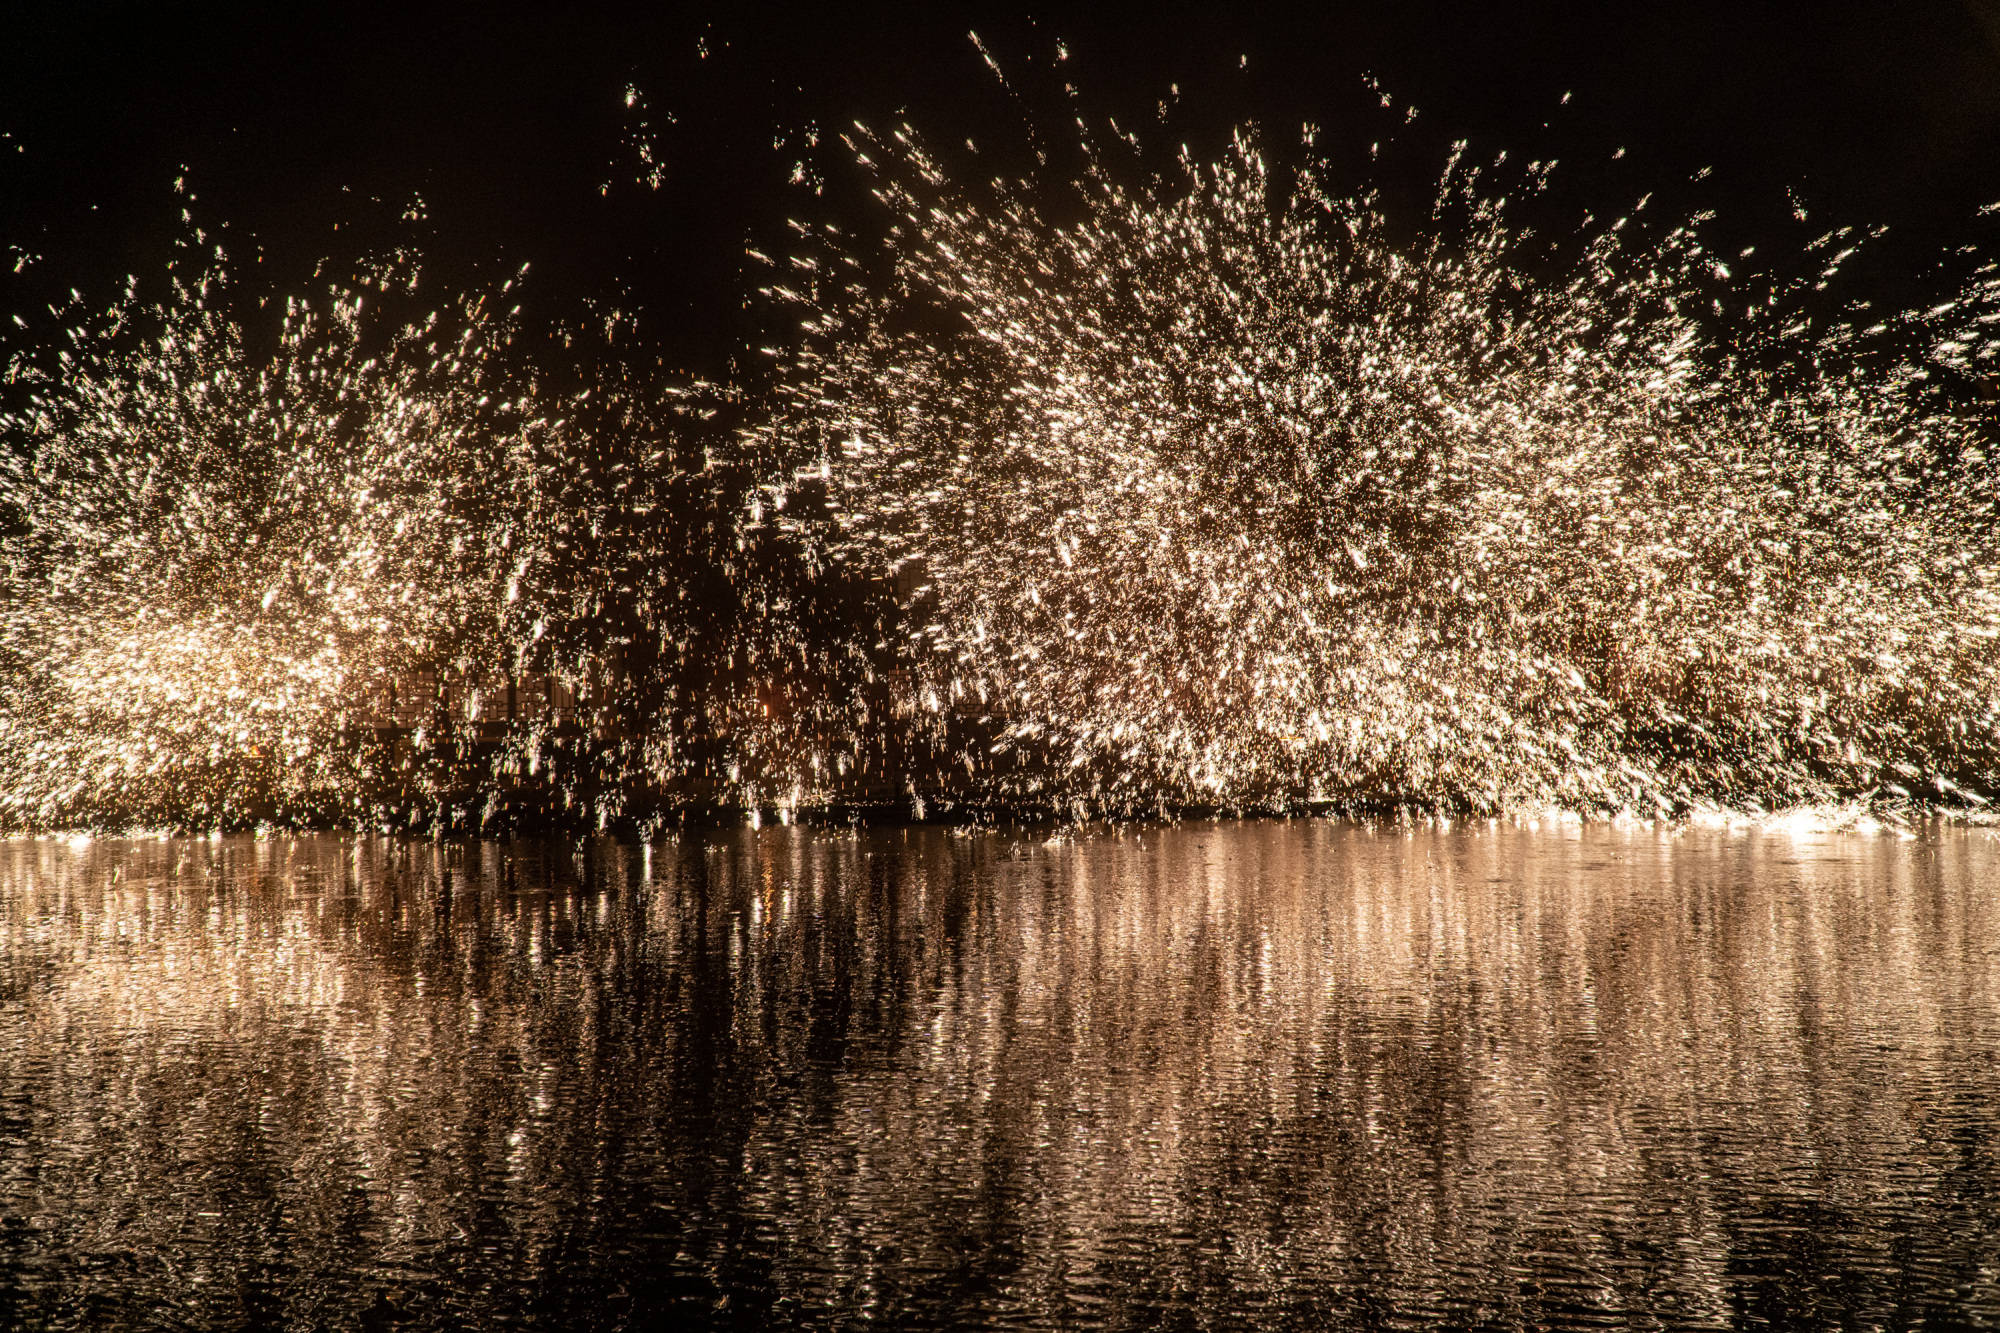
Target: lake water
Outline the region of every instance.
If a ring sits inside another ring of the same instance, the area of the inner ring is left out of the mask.
[[[352,838],[0,842],[0,1324],[33,1328],[1230,1327],[1950,1327],[2000,1324],[2000,840],[1983,828],[1933,828],[1918,836],[1562,826],[1405,827],[1276,820],[1098,832],[745,829],[652,844],[443,844]]]

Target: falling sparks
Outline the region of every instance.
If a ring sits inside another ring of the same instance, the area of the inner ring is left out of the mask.
[[[1641,203],[1548,259],[1462,144],[1449,156],[1426,232],[1412,241],[1370,194],[1341,197],[1314,167],[1278,173],[1246,133],[1225,154],[1134,184],[1086,143],[1080,215],[1051,219],[1027,183],[962,185],[907,125],[881,136],[857,126],[845,140],[888,214],[886,268],[829,226],[764,265],[799,334],[768,349],[772,389],[674,388],[628,369],[538,374],[559,345],[605,366],[629,311],[528,346],[509,284],[425,309],[407,256],[248,322],[221,255],[150,306],[136,291],[16,355],[0,465],[0,824],[36,827],[300,820],[470,823],[522,807],[596,826],[696,804],[794,812],[889,789],[918,812],[965,800],[1077,812],[1330,807],[1676,815],[1924,796],[1978,803],[2000,778],[2000,541],[1989,425],[1940,407],[1934,376],[1989,377],[2000,365],[2000,278],[1989,264],[1947,302],[1859,326],[1814,315],[1858,239],[1836,231],[1807,246],[1797,279],[1708,252],[1699,223],[1652,226]],[[1548,179],[1539,162],[1517,170],[1531,195]]]
[[[1787,805],[1873,792],[1962,796],[2000,776],[2000,528],[1982,428],[1926,406],[1925,364],[1994,369],[2000,286],[1990,265],[1959,299],[1898,322],[1927,349],[1916,359],[1885,356],[1883,331],[1814,324],[1790,288],[1738,286],[1689,224],[1644,239],[1630,216],[1581,237],[1567,271],[1546,277],[1459,148],[1445,171],[1428,241],[1399,244],[1372,197],[1337,198],[1310,167],[1282,187],[1249,135],[1214,163],[1183,159],[1170,179],[1133,189],[1091,154],[1081,221],[1044,220],[1025,187],[963,188],[908,128],[852,140],[893,220],[890,280],[799,301],[804,337],[763,438],[774,457],[824,447],[847,559],[922,570],[925,608],[914,634],[931,696],[993,730],[988,783],[1003,798],[1115,811],[1187,805],[1284,808],[1303,799],[1436,810],[1684,813],[1700,804]],[[1836,235],[1809,250],[1822,287],[1853,250]],[[1719,328],[1697,317],[1710,293],[1727,293],[1749,315]],[[821,267],[861,263],[829,241]]]
[[[30,448],[5,456],[4,494],[19,522],[5,540],[6,611],[0,630],[10,681],[0,711],[7,813],[37,824],[123,803],[199,811],[240,798],[258,768],[302,789],[333,780],[325,743],[343,711],[380,692],[414,661],[446,649],[481,654],[498,626],[490,604],[500,569],[493,501],[521,482],[523,447],[537,430],[512,403],[495,403],[491,362],[506,330],[476,303],[395,331],[378,351],[366,335],[367,307],[394,285],[387,273],[314,304],[287,302],[270,359],[253,358],[241,328],[218,313],[220,278],[175,283],[169,301],[143,309],[131,294],[98,319],[71,327],[56,373],[32,371],[27,408],[0,425]],[[141,350],[117,350],[143,325]]]
[[[787,558],[734,528],[729,476],[678,466],[674,395],[653,388],[642,406],[615,380],[553,395],[523,372],[513,282],[429,311],[416,305],[417,271],[399,261],[276,311],[273,347],[231,314],[228,285],[215,271],[146,306],[132,293],[95,319],[75,315],[53,353],[14,362],[25,405],[1,420],[0,497],[9,521],[0,542],[0,826],[143,824],[213,827],[267,819],[425,825],[474,823],[518,804],[529,779],[538,813],[583,823],[618,816],[632,788],[709,795],[721,767],[745,753],[788,789],[813,769],[815,712],[784,693],[804,670],[843,686],[842,666],[811,658],[818,640],[787,594]]]

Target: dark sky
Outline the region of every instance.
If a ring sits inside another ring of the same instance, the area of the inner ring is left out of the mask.
[[[1889,223],[1904,248],[1885,251],[1893,263],[1984,236],[1971,215],[2000,196],[2000,0],[1906,0],[1874,4],[1503,2],[1329,3],[1310,10],[1162,3],[1140,7],[875,9],[718,6],[246,5],[70,0],[11,14],[1,56],[0,243],[41,257],[17,277],[0,264],[0,304],[75,284],[107,295],[118,274],[158,270],[179,213],[170,185],[184,164],[207,226],[222,224],[238,258],[262,250],[278,285],[303,281],[316,257],[398,234],[400,205],[420,192],[429,215],[409,231],[451,281],[532,261],[543,289],[570,298],[624,296],[671,354],[711,369],[746,336],[741,249],[792,214],[856,209],[836,165],[823,198],[784,183],[806,129],[907,117],[940,143],[978,137],[990,160],[1027,166],[1030,135],[1061,138],[1064,76],[1081,86],[1081,108],[1140,130],[1151,142],[1214,145],[1234,122],[1258,120],[1276,140],[1311,119],[1334,150],[1359,152],[1389,124],[1364,93],[1364,74],[1423,112],[1387,175],[1392,189],[1433,179],[1448,138],[1564,160],[1565,189],[1610,210],[1651,189],[1675,194],[1700,166],[1716,173],[1692,200],[1746,236],[1787,217],[1790,187],[1821,223]],[[664,175],[658,191],[641,188],[622,91],[631,82],[643,91]],[[1012,77],[1014,95],[996,85],[965,36],[975,27]],[[1162,128],[1154,108],[1175,82],[1182,95]],[[1052,71],[1058,39],[1072,58]]]

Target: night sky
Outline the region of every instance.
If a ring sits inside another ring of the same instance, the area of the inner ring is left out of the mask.
[[[667,361],[715,374],[758,333],[744,245],[781,243],[786,215],[871,220],[832,135],[856,117],[878,126],[906,117],[936,144],[978,140],[988,170],[1031,171],[1040,146],[1063,177],[1070,108],[1138,131],[1163,157],[1181,143],[1212,152],[1235,123],[1257,122],[1280,156],[1310,120],[1336,162],[1352,159],[1359,187],[1368,145],[1396,128],[1363,80],[1422,111],[1374,175],[1392,199],[1422,200],[1452,139],[1563,162],[1558,191],[1578,209],[1618,210],[1649,190],[1674,207],[1714,209],[1726,239],[1756,239],[1789,226],[1793,196],[1808,208],[1812,228],[1889,223],[1877,267],[1919,287],[1930,256],[1991,235],[1977,208],[2000,198],[2000,0],[1906,0],[1891,4],[1339,3],[1283,14],[1162,3],[1123,11],[921,7],[860,13],[748,6],[498,7],[160,5],[80,0],[10,14],[0,68],[0,304],[31,308],[71,285],[107,300],[124,274],[159,272],[179,226],[173,182],[185,166],[200,223],[278,290],[308,284],[316,261],[414,241],[444,283],[477,283],[531,262],[536,290],[556,305],[594,300],[627,306]],[[641,117],[662,170],[657,191],[638,182]],[[967,39],[974,28],[1010,78],[1003,89]],[[825,192],[786,183],[803,156]],[[419,194],[426,216],[407,224],[400,213]],[[1162,125],[1158,103],[1180,89]]]

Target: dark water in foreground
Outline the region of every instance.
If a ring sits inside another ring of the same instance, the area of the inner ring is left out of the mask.
[[[1198,825],[1091,835],[765,829],[635,847],[414,844],[394,841],[0,842],[0,1323],[36,1328],[821,1326],[948,1327],[1949,1327],[2000,1323],[2000,840],[1980,829],[1888,836],[1512,827],[1405,830],[1307,822]]]

